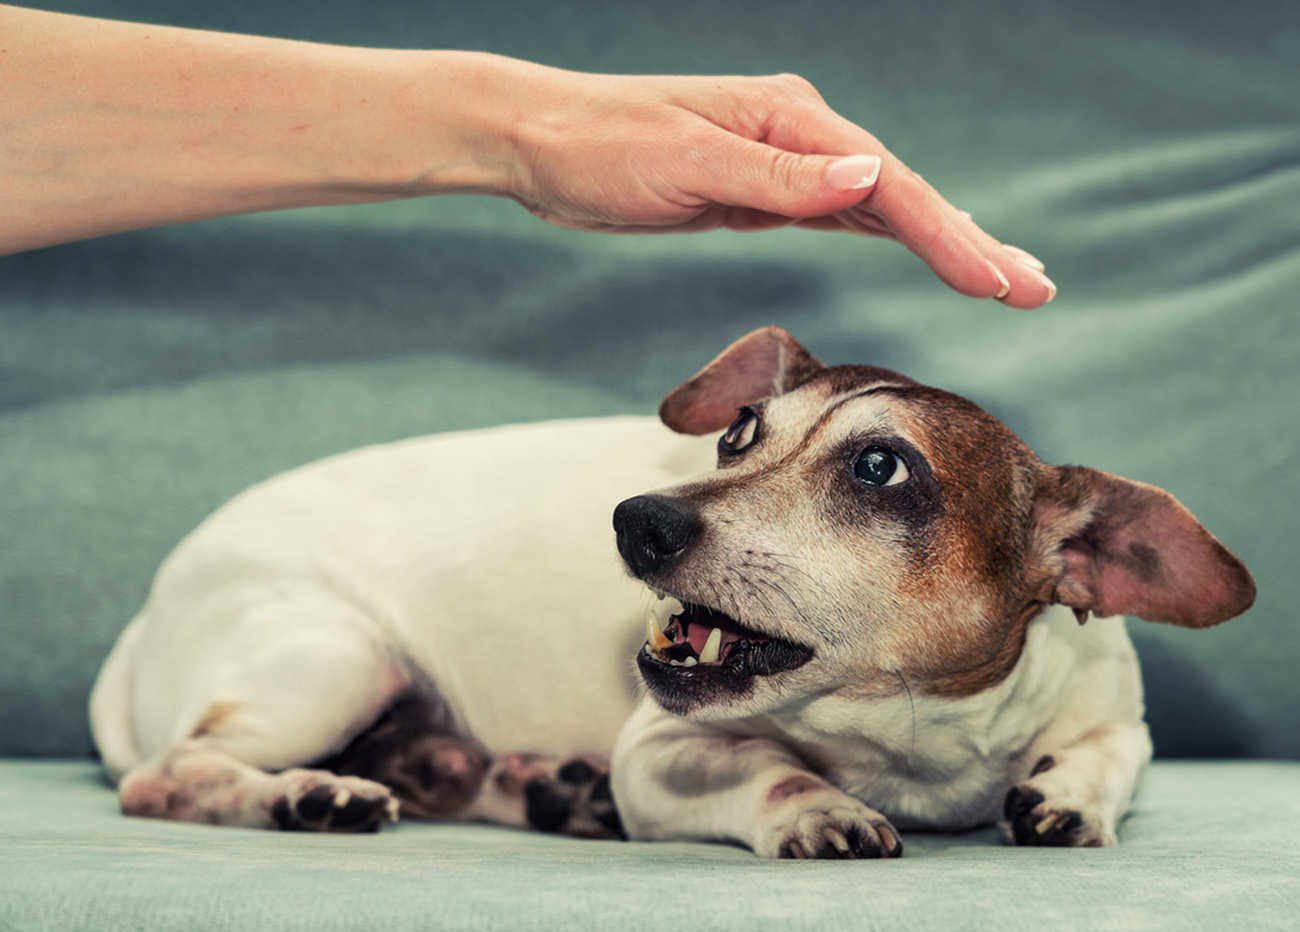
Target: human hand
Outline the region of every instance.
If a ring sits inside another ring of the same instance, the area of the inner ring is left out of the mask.
[[[1051,300],[1057,291],[1036,259],[1019,249],[1002,245],[889,152],[874,136],[832,111],[808,82],[790,75],[766,78],[632,77],[579,74],[529,66],[538,70],[520,85],[529,102],[518,124],[516,168],[507,193],[544,220],[561,226],[608,232],[680,232],[718,229],[761,230],[790,225],[852,232],[897,240],[925,261],[940,279],[962,294],[981,298],[996,297],[1012,307],[1033,308]]]

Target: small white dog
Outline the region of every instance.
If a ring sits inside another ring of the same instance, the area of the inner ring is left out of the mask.
[[[765,857],[887,857],[901,854],[900,828],[959,830],[999,821],[1016,844],[1110,845],[1150,750],[1134,653],[1123,626],[1122,614],[1198,628],[1242,613],[1255,597],[1249,572],[1166,492],[1089,469],[1043,465],[1015,435],[970,402],[877,367],[823,367],[784,331],[770,327],[745,336],[663,402],[662,425],[649,417],[566,421],[430,437],[356,451],[282,475],[235,498],[183,541],[161,568],[146,606],[121,635],[92,694],[93,733],[128,814],[282,829],[373,830],[402,812],[419,817],[487,820],[588,836],[717,840],[743,844]],[[649,693],[637,703],[631,657]],[[731,424],[718,442],[698,439]]]

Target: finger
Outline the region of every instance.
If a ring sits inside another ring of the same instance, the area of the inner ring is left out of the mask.
[[[1040,272],[1046,272],[1045,266],[1041,261],[1031,254],[1024,250],[1008,244],[1003,244],[1003,249],[1012,255],[1012,257]]]
[[[863,212],[856,212],[850,216],[848,212],[840,212],[839,214],[798,220],[793,225],[803,229],[838,232],[849,232],[898,242],[896,236],[877,218]]]
[[[848,213],[869,212],[883,219],[897,240],[921,258],[945,284],[962,294],[977,298],[1003,298],[1009,295],[1011,283],[998,265],[986,258],[980,244],[970,234],[971,222],[966,222],[925,184],[894,158],[886,165],[870,199]]]
[[[801,151],[857,151],[883,154],[883,168],[870,197],[837,215],[842,228],[870,235],[881,235],[882,230],[922,258],[942,281],[963,294],[982,298],[995,297],[1012,307],[1037,307],[1055,296],[1055,286],[1023,256],[1008,252],[965,213],[954,208],[931,186],[888,151],[873,135],[823,105],[801,109],[790,108],[773,124],[769,142]],[[822,229],[835,228],[820,218],[812,218],[799,225]]]
[[[880,173],[882,158],[873,154],[847,156],[805,154],[750,140],[722,131],[712,141],[717,156],[699,165],[695,177],[687,183],[688,195],[702,203],[710,203],[798,220],[834,214],[860,202],[870,194]]]
[[[1008,295],[1000,299],[1007,306],[1025,309],[1033,309],[1050,302],[1056,297],[1057,287],[1049,277],[1029,263],[1022,260],[1004,246],[1000,246],[1000,253],[989,260],[997,264],[1012,285]]]
[[[958,210],[945,203],[945,207],[952,212],[953,221],[976,245],[984,256],[999,269],[1011,286],[1008,294],[999,299],[1008,306],[1025,309],[1030,309],[1049,302],[1057,295],[1057,288],[1050,278],[1046,277],[1044,264],[1035,257],[1021,249],[1003,244],[981,229],[967,213]]]

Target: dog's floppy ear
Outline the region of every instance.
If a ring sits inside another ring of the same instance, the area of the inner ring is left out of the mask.
[[[824,366],[787,332],[779,327],[771,326],[752,332],[733,343],[691,379],[670,393],[660,405],[660,417],[667,426],[680,433],[702,435],[723,429],[733,421],[739,408],[791,390]]]
[[[1082,622],[1090,611],[1099,616],[1125,614],[1191,628],[1209,627],[1234,617],[1249,608],[1255,597],[1255,583],[1243,564],[1215,538],[1173,496],[1158,488],[1083,467],[1049,467],[1039,484],[1034,509],[1037,530],[1057,573],[1051,601],[1072,607]]]

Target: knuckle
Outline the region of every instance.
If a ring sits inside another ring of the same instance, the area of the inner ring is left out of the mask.
[[[821,100],[820,95],[813,84],[808,80],[799,75],[792,73],[781,73],[774,76],[770,79],[774,85],[789,93],[799,96],[811,97]]]
[[[803,157],[796,153],[785,151],[778,151],[773,157],[770,167],[772,182],[776,185],[778,190],[795,190],[798,186],[803,168]]]

